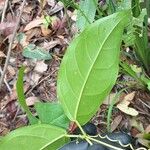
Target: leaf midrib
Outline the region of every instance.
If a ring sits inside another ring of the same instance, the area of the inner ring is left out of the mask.
[[[81,91],[79,95],[78,101],[76,102],[78,102],[76,106],[74,119],[76,119],[79,106],[81,97],[82,97],[84,89],[85,89],[85,86],[88,80],[89,76],[96,61],[100,53],[100,51],[103,47],[105,43],[113,31],[114,30],[115,30],[118,25],[123,19],[124,17],[120,19],[120,20],[114,27],[106,37],[104,40],[104,41],[99,49],[99,50],[96,57],[95,56],[95,61],[94,59],[93,63],[90,68],[88,73],[87,74],[85,82],[83,84]]]
[[[66,134],[63,134],[58,137],[53,139],[53,140],[46,144],[41,148],[40,149],[40,150],[44,150],[44,148],[45,148],[51,144],[64,137],[65,139]]]

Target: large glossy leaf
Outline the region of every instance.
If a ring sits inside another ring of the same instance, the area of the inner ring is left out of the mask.
[[[58,103],[45,103],[37,102],[39,103],[35,103],[35,106],[37,114],[41,122],[47,124],[51,124],[56,126],[61,127],[65,129],[67,129],[69,126],[69,122],[70,122],[66,115],[64,114],[64,110],[63,110],[61,105]]]
[[[122,12],[119,12],[99,20],[92,24],[87,27],[72,43],[68,49],[62,61],[61,67],[59,72],[57,89],[58,97],[62,104],[65,111],[69,118],[73,121],[77,120],[81,125],[84,124],[95,114],[103,100],[112,88],[116,80],[118,73],[119,54],[121,42],[122,35],[124,27],[128,24],[128,20],[130,13],[126,11]]]
[[[38,124],[40,125],[33,125],[26,127],[21,128],[14,131],[13,131],[5,137],[4,137],[0,143],[0,150],[10,150],[8,149],[15,150],[19,150],[17,149],[26,150],[40,150],[44,149],[46,150],[46,147],[49,146],[50,148],[50,150],[55,150],[66,143],[67,142],[65,137],[66,133],[66,131],[60,128],[53,126],[42,124]],[[57,141],[61,141],[62,142],[57,142]]]

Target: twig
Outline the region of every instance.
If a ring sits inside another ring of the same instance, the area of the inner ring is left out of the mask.
[[[12,93],[12,91],[10,87],[5,78],[4,77],[4,82],[9,92]],[[0,65],[0,74],[2,74],[2,69]]]
[[[15,39],[16,31],[17,33],[18,28],[21,18],[23,11],[23,10],[26,0],[23,0],[22,5],[20,10],[20,14],[18,18],[17,23],[13,32],[13,34],[10,40],[10,41],[9,45],[6,59],[4,67],[3,72],[0,79],[0,90],[3,82],[3,81],[7,68],[9,61],[12,47],[14,39]]]
[[[11,3],[9,0],[9,8],[11,12],[13,17],[15,16],[15,15],[12,8]]]
[[[44,81],[49,78],[52,74],[56,72],[56,70],[53,70],[50,74],[41,80],[30,89],[26,94],[27,95],[32,92],[32,90]]]
[[[5,2],[2,14],[1,23],[4,21],[5,15],[7,8],[9,0],[5,0]]]
[[[138,98],[139,101],[148,108],[150,109],[150,106],[144,102],[140,99]]]

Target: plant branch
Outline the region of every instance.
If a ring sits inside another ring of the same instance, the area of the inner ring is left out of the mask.
[[[7,8],[9,0],[5,0],[5,2],[2,14],[1,23],[4,21],[5,15]]]
[[[89,136],[88,139],[97,143],[105,146],[115,150],[123,150],[125,149],[119,148],[114,146],[101,141],[93,138]]]
[[[20,14],[18,18],[17,23],[13,32],[13,34],[10,40],[10,41],[9,45],[6,59],[4,67],[0,80],[0,89],[1,89],[5,74],[6,74],[7,67],[9,62],[11,51],[14,39],[15,39],[15,36],[18,29],[18,27],[20,23],[21,18],[23,11],[23,10],[26,0],[23,0],[20,11]]]
[[[75,121],[75,122],[81,131],[84,137],[85,135],[86,137],[86,134],[84,130],[82,128],[78,121]]]
[[[87,136],[81,135],[66,135],[66,137],[75,138],[79,138],[87,140],[87,141],[90,145],[94,144],[91,142],[93,141],[99,144],[110,148],[116,150],[123,150],[125,149],[114,146],[102,141],[96,139],[93,137],[99,137],[97,136],[89,136],[85,135]],[[135,149],[134,149],[132,145],[130,143],[129,145],[132,150],[145,150],[147,149],[142,147]],[[122,144],[121,146],[123,146]]]
[[[5,78],[4,77],[4,82],[9,92],[12,93],[12,91],[10,87]],[[0,74],[2,74],[2,70],[0,65]]]

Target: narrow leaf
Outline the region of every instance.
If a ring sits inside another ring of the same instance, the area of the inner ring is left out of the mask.
[[[66,115],[64,114],[64,110],[63,110],[61,105],[57,103],[42,103],[38,102],[40,103],[35,103],[35,107],[39,118],[42,123],[50,124],[60,127],[67,129],[69,125],[69,121],[70,122]]]
[[[25,67],[23,65],[19,70],[17,83],[16,84],[16,88],[17,92],[18,100],[21,106],[27,114],[30,122],[32,124],[34,124],[38,122],[38,119],[32,115],[31,110],[30,112],[29,108],[26,103],[24,92],[24,90],[23,86],[24,88],[23,79]]]
[[[81,125],[86,123],[94,115],[105,98],[112,88],[115,83],[118,73],[119,55],[122,35],[124,27],[128,24],[128,20],[130,17],[130,13],[127,11],[123,11],[109,16],[99,20],[92,24],[87,27],[72,43],[68,49],[62,61],[58,77],[58,83],[57,87],[58,97],[61,102],[65,112],[69,118],[73,121],[78,121]]]
[[[10,150],[8,149],[15,150],[19,150],[17,149],[26,150],[31,150],[29,149],[35,150],[39,150],[46,149],[47,146],[51,146],[50,149],[51,150],[55,150],[61,146],[61,145],[65,144],[67,139],[65,138],[66,132],[66,131],[60,128],[53,126],[43,124],[39,124],[37,125],[33,125],[26,127],[20,128],[12,132],[3,138],[2,139],[0,143],[0,150]],[[61,142],[56,142],[61,139]]]

